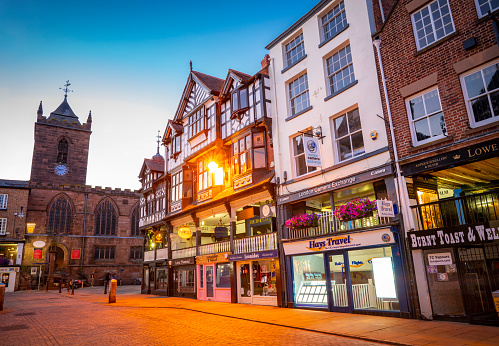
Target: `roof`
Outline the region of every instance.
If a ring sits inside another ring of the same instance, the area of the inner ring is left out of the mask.
[[[0,179],[0,188],[27,188],[29,187],[29,183],[28,181],[10,180],[4,180]]]
[[[222,90],[223,85],[225,81],[219,78],[215,77],[196,71],[192,71],[191,73],[206,87],[213,92],[218,93]]]
[[[57,109],[51,113],[48,119],[50,120],[65,121],[72,123],[76,123],[81,125],[78,119],[78,118],[73,111],[67,101],[67,97],[66,95],[63,101]]]
[[[164,172],[164,161],[159,161],[151,159],[145,159],[145,164],[151,171]]]
[[[232,69],[229,69],[229,72],[233,72],[232,73],[243,81],[246,81],[252,78],[252,76]]]

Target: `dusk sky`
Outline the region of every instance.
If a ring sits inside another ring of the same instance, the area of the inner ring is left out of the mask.
[[[174,114],[189,73],[189,61],[192,60],[194,70],[225,79],[229,67],[252,75],[261,68],[260,62],[268,52],[264,47],[314,6],[317,0],[272,2],[259,0],[248,2],[226,1],[211,2],[191,1],[170,2],[166,1],[98,1],[75,2],[65,1],[0,1],[0,179],[29,180],[34,139],[34,125],[39,102],[43,101],[44,115],[48,117],[63,101],[64,94],[60,89],[69,78],[71,85],[68,101],[81,123],[85,122],[91,109],[93,118],[87,178],[87,185],[118,188],[139,189],[138,175],[144,159],[152,157],[156,151],[157,130],[163,132],[167,122]]]

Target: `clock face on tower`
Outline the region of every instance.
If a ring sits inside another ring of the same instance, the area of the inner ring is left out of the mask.
[[[57,164],[54,169],[55,174],[62,176],[66,174],[68,170],[67,166],[62,164]]]

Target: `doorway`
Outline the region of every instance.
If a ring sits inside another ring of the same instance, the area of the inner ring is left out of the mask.
[[[206,272],[205,270],[206,276],[206,295],[208,299],[214,297],[213,275],[213,265],[210,265],[206,266]]]
[[[250,263],[238,263],[239,274],[238,276],[239,280],[238,287],[238,302],[241,303],[251,304],[252,300],[252,296],[251,292],[252,292],[251,267]]]

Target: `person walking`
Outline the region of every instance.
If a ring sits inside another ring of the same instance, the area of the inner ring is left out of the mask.
[[[105,277],[104,284],[105,288],[104,286],[104,294],[107,294],[107,290],[109,285],[109,283],[111,279],[111,275],[109,271],[108,271]]]
[[[90,282],[92,288],[94,285],[94,277],[95,275],[93,270],[90,275]]]

